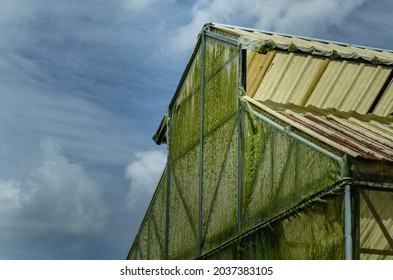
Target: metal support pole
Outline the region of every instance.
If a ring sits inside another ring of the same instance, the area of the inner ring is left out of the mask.
[[[202,201],[203,179],[203,138],[204,104],[204,62],[205,40],[205,31],[201,35],[201,70],[200,93],[200,139],[199,162],[199,184],[198,217],[197,250],[197,254],[199,257],[202,253]]]
[[[344,232],[345,254],[345,259],[348,260],[352,260],[353,258],[353,251],[352,230],[352,222],[351,195],[351,190],[350,185],[345,185],[344,190]]]
[[[240,235],[241,233],[241,220],[242,202],[241,204],[242,198],[242,153],[241,122],[241,112],[240,99],[242,92],[241,88],[242,86],[242,75],[243,71],[242,67],[243,63],[243,58],[241,54],[242,50],[239,46],[238,50],[239,54],[238,67],[238,78],[237,107],[238,141],[238,183],[237,181],[238,187],[238,209],[237,234]]]
[[[170,135],[171,127],[171,119],[172,115],[170,110],[167,123],[167,153],[166,174],[166,193],[165,214],[165,230],[164,251],[164,259],[168,259],[169,257],[168,242],[169,244],[169,212],[170,190],[170,143],[171,139]]]

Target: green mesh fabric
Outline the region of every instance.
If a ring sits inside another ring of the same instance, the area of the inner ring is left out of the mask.
[[[242,118],[242,136],[242,177],[243,181],[242,188],[242,227],[243,231],[253,227],[296,205],[304,199],[335,183],[340,169],[337,163],[332,159],[314,150],[297,140],[259,120],[244,107]]]
[[[291,216],[274,222],[266,226],[247,235],[246,237],[234,242],[229,246],[222,250],[218,250],[207,257],[210,259],[302,259],[308,260],[331,259],[343,259],[343,253],[342,208],[343,198],[341,194],[323,198],[323,202],[317,202],[298,212],[295,216]]]
[[[151,202],[134,242],[127,259],[164,259],[165,226],[165,211],[162,210],[166,208],[166,170],[164,170],[163,175],[157,187]]]
[[[169,251],[168,254],[169,259],[191,259],[196,257],[197,250],[198,204],[198,194],[199,160],[199,145],[196,145],[180,158],[173,162],[171,166],[169,210],[169,221],[168,244]]]

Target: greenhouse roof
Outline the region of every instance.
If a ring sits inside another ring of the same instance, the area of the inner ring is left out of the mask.
[[[219,24],[206,24],[200,33],[219,40],[225,43],[239,46],[246,54],[245,72],[244,99],[277,118],[323,142],[354,157],[393,161],[393,127],[392,123],[393,105],[393,85],[392,78],[393,52],[347,44],[268,32],[252,29]],[[185,78],[197,54],[201,41],[200,35],[197,44],[177,89],[169,106],[169,111],[173,108]],[[166,113],[153,139],[157,144],[166,143],[167,121]]]
[[[392,78],[393,52],[345,44],[260,31],[225,25],[213,24],[204,28],[216,35],[233,40],[243,49],[253,50],[247,53],[247,67],[246,71],[247,79],[247,95],[261,101],[270,100],[281,103],[293,103],[300,106],[311,105],[321,108],[332,107],[342,111],[355,111],[363,114],[370,113],[385,116],[393,113],[393,89]]]

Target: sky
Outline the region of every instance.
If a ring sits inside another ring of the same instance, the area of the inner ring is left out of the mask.
[[[165,165],[167,149],[165,145],[157,146],[151,139],[172,97],[189,58],[199,32],[205,23],[214,22],[393,50],[393,2],[389,0],[189,0],[0,0],[0,259],[125,259]]]

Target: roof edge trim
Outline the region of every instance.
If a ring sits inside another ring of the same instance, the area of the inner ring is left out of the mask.
[[[381,52],[385,51],[386,52],[392,52],[392,50],[388,49],[373,47],[357,44],[353,44],[342,42],[331,40],[317,38],[298,35],[286,33],[269,31],[255,28],[244,27],[240,26],[225,24],[220,23],[216,23],[212,22],[214,23],[206,24],[206,26],[209,25],[213,27],[216,26],[220,26],[230,28],[243,29],[241,30],[252,32],[258,32],[267,34],[272,35],[279,35],[285,37],[294,37],[305,40],[311,41],[315,41],[323,43],[328,43],[335,44],[340,46],[349,47],[354,47],[368,49]]]
[[[375,65],[385,65],[389,66],[393,65],[393,60],[388,60],[379,58],[376,56],[368,57],[359,55],[358,53],[354,52],[350,54],[339,52],[334,49],[327,51],[320,50],[314,47],[303,47],[292,43],[288,45],[278,43],[273,40],[269,40],[257,39],[249,36],[241,35],[238,40],[241,48],[255,51],[259,53],[265,54],[269,51],[274,50],[279,50],[291,52],[299,51],[305,53],[318,56],[328,57],[334,59],[338,58],[348,60],[362,60]]]

